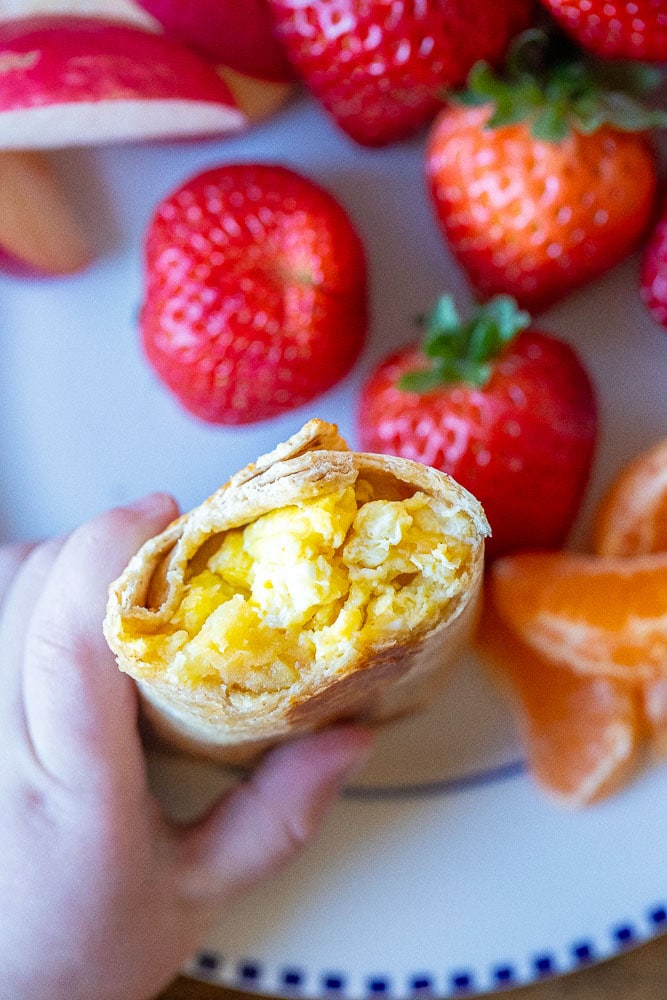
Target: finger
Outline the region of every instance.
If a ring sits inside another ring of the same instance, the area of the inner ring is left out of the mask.
[[[83,789],[87,784],[121,771],[120,763],[140,752],[136,721],[136,697],[131,680],[119,672],[102,632],[109,585],[117,576],[145,540],[162,530],[178,511],[173,499],[159,493],[127,507],[111,510],[84,524],[67,539],[55,561],[36,604],[26,637],[23,687],[26,718],[34,750],[43,768],[60,782]]]
[[[30,620],[37,600],[43,588],[45,581],[64,542],[64,538],[55,538],[33,547],[28,546],[12,547],[13,552],[3,552],[4,583],[4,599],[0,612],[0,647],[2,651],[0,676],[2,685],[1,713],[2,733],[15,752],[20,747],[31,752],[31,742],[27,731],[23,703],[22,680],[25,640]]]
[[[368,730],[356,725],[347,725],[333,728],[299,740],[273,751],[249,779],[238,786],[199,823],[181,833],[180,845],[184,895],[191,900],[215,904],[234,896],[275,870],[299,852],[315,835],[328,808],[345,780],[365,762],[370,752],[372,737]]]
[[[35,546],[34,543],[17,543],[0,547],[0,611],[4,600],[19,569]]]

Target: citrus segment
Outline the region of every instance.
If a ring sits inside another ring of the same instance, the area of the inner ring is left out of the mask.
[[[667,553],[624,558],[607,558],[564,552],[519,554],[498,560],[490,569],[491,590],[494,603],[502,620],[528,645],[551,661],[583,673],[608,676],[631,681],[640,681],[667,675]]]
[[[618,789],[632,774],[640,741],[636,693],[634,686],[609,677],[584,675],[553,664],[522,642],[500,619],[491,601],[487,598],[476,642],[478,651],[496,678],[501,681],[515,709],[515,715],[531,773],[541,788],[562,805],[574,808],[592,803]]]
[[[667,551],[667,437],[638,456],[621,470],[603,497],[596,511],[593,528],[593,548],[597,554],[605,556],[628,556]]]
[[[601,500],[595,515],[593,530],[593,545],[595,553],[605,556],[630,556],[667,551],[667,437],[641,453],[620,471]],[[648,738],[654,751],[661,757],[667,756],[667,677],[643,682],[643,712]]]
[[[644,683],[642,690],[643,694],[643,712],[651,748],[658,757],[667,758],[667,679],[660,679]]]

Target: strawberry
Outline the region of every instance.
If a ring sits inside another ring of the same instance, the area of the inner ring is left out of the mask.
[[[380,363],[362,387],[358,413],[358,432],[363,449],[415,459],[450,474],[482,502],[493,532],[487,548],[490,557],[525,548],[551,548],[562,546],[577,514],[589,476],[596,441],[597,413],[595,393],[588,375],[574,350],[563,342],[529,327],[530,318],[510,297],[498,296],[479,308],[469,321],[462,321],[450,296],[443,296],[427,319],[425,343],[403,348]]]
[[[495,75],[486,64],[478,64],[470,74],[468,91],[446,108],[435,121],[427,144],[426,175],[439,226],[475,290],[483,297],[498,293],[510,294],[531,311],[543,308],[612,268],[636,247],[650,219],[656,195],[656,157],[647,129],[664,121],[664,114],[644,107],[630,93],[605,89],[589,64],[564,60],[542,74],[522,68],[520,60],[547,50],[547,36],[531,31],[513,53],[512,68],[504,80]],[[628,86],[639,88],[645,81],[628,72]]]
[[[643,252],[640,275],[640,295],[647,308],[657,323],[667,328],[667,200],[663,210]]]
[[[667,61],[667,6],[663,0],[634,0],[630,2],[603,0],[541,0],[544,5],[571,36],[581,45],[602,57],[654,61]]]
[[[495,61],[502,59],[509,40],[530,22],[533,10],[532,0],[421,0],[407,3],[390,3],[385,0],[269,0],[277,32],[296,70],[341,128],[360,144],[375,146],[405,137],[432,118],[441,105],[441,92],[444,87],[460,86],[476,59]]]
[[[269,418],[301,405],[331,387],[350,370],[361,348],[367,323],[365,261],[362,243],[345,211],[332,196],[310,180],[283,166],[245,163],[218,167],[193,177],[159,204],[150,223],[145,242],[145,295],[139,319],[144,349],[153,368],[186,409],[207,422],[240,425]]]

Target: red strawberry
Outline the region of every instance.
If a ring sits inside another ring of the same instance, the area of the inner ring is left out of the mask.
[[[640,294],[649,311],[657,323],[667,328],[667,201],[661,216],[650,237],[643,254],[640,277]]]
[[[385,0],[269,0],[278,33],[294,66],[339,126],[358,142],[367,145],[380,145],[404,137],[432,118],[441,105],[441,90],[462,84],[474,61],[485,58],[493,62],[501,59],[510,39],[529,23],[534,8],[531,0],[425,0],[407,3],[390,3]]]
[[[585,63],[564,63],[542,77],[520,72],[503,81],[481,63],[473,71],[463,103],[451,102],[434,123],[428,143],[426,168],[428,184],[440,227],[477,293],[484,297],[498,293],[509,293],[522,305],[534,310],[547,306],[616,265],[638,245],[653,211],[656,189],[656,158],[647,130],[651,125],[664,122],[663,114],[645,108],[629,94],[604,90]]]
[[[423,347],[409,346],[387,358],[377,367],[363,387],[358,414],[358,431],[363,449],[411,458],[445,471],[471,491],[484,506],[493,532],[487,549],[491,557],[520,549],[560,547],[564,542],[578,510],[588,479],[596,441],[597,410],[593,386],[575,351],[565,343],[528,327],[529,315],[517,311],[514,301],[501,295],[480,308],[468,323],[461,321],[450,296],[444,296],[430,315]]]
[[[630,2],[603,0],[542,0],[543,4],[578,43],[603,57],[656,61],[667,61],[667,6],[664,0],[634,0]]]
[[[240,424],[269,418],[302,404],[331,387],[350,370],[361,348],[367,323],[365,262],[362,244],[344,210],[331,195],[311,181],[280,165],[246,164],[220,166],[191,179],[159,204],[148,229],[145,248],[146,290],[140,318],[143,344],[151,365],[188,411],[213,423]]]

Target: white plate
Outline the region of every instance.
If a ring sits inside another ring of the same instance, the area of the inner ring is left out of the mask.
[[[39,536],[67,530],[99,510],[158,488],[172,491],[186,509],[203,499],[233,471],[290,434],[312,415],[335,420],[354,444],[354,406],[360,380],[378,358],[414,336],[413,319],[445,288],[466,299],[465,283],[446,253],[424,194],[422,137],[386,150],[362,151],[337,133],[310,102],[305,99],[247,135],[222,142],[61,152],[56,159],[81,213],[99,238],[100,260],[87,274],[48,282],[0,277],[1,537],[7,539]],[[667,842],[664,835],[667,769],[649,765],[627,790],[595,808],[569,815],[542,797],[523,771],[509,711],[473,661],[463,663],[452,688],[426,715],[387,729],[367,770],[333,810],[321,839],[285,874],[257,891],[227,916],[188,969],[192,975],[254,991],[350,997],[466,994],[529,981],[603,958],[667,928]],[[337,194],[355,220],[369,250],[373,322],[366,352],[351,377],[313,404],[255,427],[230,430],[201,425],[183,413],[153,377],[138,348],[136,313],[141,294],[140,239],[156,201],[191,174],[225,160],[275,160],[294,166]],[[636,292],[636,258],[543,317],[539,325],[578,346],[597,384],[601,403],[601,441],[591,486],[574,539],[583,540],[593,503],[611,472],[641,448],[667,432],[667,335],[647,319]],[[180,812],[196,809],[228,779],[209,768],[156,760],[153,769],[157,786]]]

